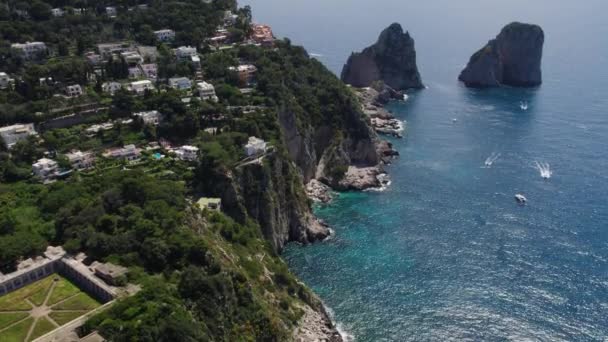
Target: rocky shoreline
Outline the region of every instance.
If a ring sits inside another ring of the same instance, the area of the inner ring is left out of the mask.
[[[402,134],[405,128],[405,122],[400,120],[396,119],[392,113],[384,108],[384,105],[391,100],[404,100],[406,95],[401,92],[397,92],[382,84],[377,84],[371,87],[355,89],[355,93],[361,102],[361,108],[363,112],[370,120],[371,127],[379,134],[402,138]]]

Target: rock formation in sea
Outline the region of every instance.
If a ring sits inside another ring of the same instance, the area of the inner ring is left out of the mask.
[[[537,25],[514,22],[504,27],[496,38],[491,40],[482,48],[473,55],[465,68],[458,78],[468,87],[495,87],[503,85],[519,87],[531,87],[540,85],[542,82],[541,63],[544,39],[544,33],[541,27]]]
[[[423,86],[416,62],[416,53],[413,40],[408,31],[404,33],[400,24],[393,23],[381,33],[377,42],[359,53],[352,53],[342,71],[341,78],[344,82],[355,87],[367,87],[378,81],[382,81],[391,88],[396,90],[417,89],[423,88]]]

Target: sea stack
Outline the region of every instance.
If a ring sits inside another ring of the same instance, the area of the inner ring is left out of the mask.
[[[541,27],[537,25],[514,22],[504,27],[496,38],[491,40],[471,57],[467,65],[458,78],[468,87],[482,88],[487,87],[497,87],[503,85],[518,87],[533,87],[542,84],[541,62],[544,39],[544,33]]]
[[[381,33],[377,42],[359,53],[352,53],[342,71],[341,77],[342,81],[355,87],[368,87],[377,81],[382,81],[393,90],[401,91],[412,88],[416,89],[423,88],[420,76],[416,63],[416,53],[413,40],[408,31],[404,33],[400,24],[393,23]]]

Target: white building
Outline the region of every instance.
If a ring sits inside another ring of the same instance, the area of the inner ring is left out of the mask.
[[[32,165],[32,168],[34,175],[43,181],[46,181],[56,177],[58,170],[58,165],[56,161],[46,158],[42,158]]]
[[[111,130],[114,126],[112,122],[108,122],[100,124],[95,124],[91,126],[85,130],[86,134],[91,136],[101,131],[104,131]]]
[[[252,156],[261,154],[265,152],[266,152],[267,147],[267,143],[263,140],[253,136],[250,136],[248,142],[245,146],[245,151],[247,155],[248,156]]]
[[[184,59],[188,60],[192,57],[197,55],[197,50],[195,47],[187,46],[180,46],[175,50],[176,58],[184,60]]]
[[[179,90],[188,90],[192,88],[192,81],[189,79],[185,77],[178,77],[176,78],[170,78],[169,81],[169,86],[172,88]]]
[[[109,6],[105,8],[105,10],[106,14],[110,17],[116,17],[117,15],[117,8],[113,6]]]
[[[134,51],[125,51],[120,53],[121,58],[128,64],[131,65],[136,65],[140,64],[144,62],[144,59],[138,52]]]
[[[174,31],[170,29],[164,29],[162,30],[154,31],[154,33],[159,41],[164,42],[166,42],[171,41],[175,39],[175,31]]]
[[[122,148],[118,148],[107,150],[103,155],[104,157],[118,159],[124,159],[128,161],[132,161],[138,159],[141,154],[141,149],[137,148],[136,146],[131,144],[132,145],[127,145]]]
[[[131,82],[128,87],[128,90],[137,94],[138,95],[142,95],[144,94],[146,90],[154,90],[154,86],[150,80],[143,80],[139,81]]]
[[[189,161],[196,161],[198,157],[198,154],[199,150],[197,147],[188,145],[183,145],[174,151],[177,156],[180,160]]]
[[[55,17],[60,17],[64,15],[65,13],[65,11],[63,9],[59,8],[55,8],[51,9],[51,14]]]
[[[23,44],[17,43],[11,45],[11,48],[17,51],[23,58],[27,60],[38,59],[46,56],[47,50],[45,43],[41,42],[27,42]]]
[[[102,85],[102,90],[104,93],[108,93],[112,95],[113,95],[122,88],[122,84],[118,82],[114,82],[113,81],[109,82],[104,82]]]
[[[84,94],[81,86],[77,84],[74,85],[72,85],[66,86],[65,90],[66,96],[71,97],[78,97]]]
[[[3,72],[0,72],[0,89],[5,89],[9,87],[12,80],[7,73]]]
[[[19,141],[27,139],[31,135],[36,135],[37,133],[34,128],[34,124],[18,124],[9,126],[1,127],[0,130],[0,135],[5,143],[9,148],[11,147]]]
[[[151,111],[149,111],[143,112],[133,113],[133,116],[140,118],[141,118],[144,123],[144,124],[151,125],[158,125],[163,119],[163,115],[159,112],[155,110]]]
[[[68,159],[72,166],[72,168],[79,170],[86,169],[93,167],[95,161],[95,157],[93,152],[84,152],[77,150],[70,153],[66,154],[67,159]]]
[[[157,79],[158,69],[157,64],[153,63],[149,63],[151,64],[143,64],[139,65],[139,66],[145,77],[149,79],[155,80]]]
[[[197,89],[199,93],[201,100],[210,100],[216,102],[218,101],[218,97],[216,95],[214,86],[212,84],[205,82],[199,82],[201,83],[197,83]]]

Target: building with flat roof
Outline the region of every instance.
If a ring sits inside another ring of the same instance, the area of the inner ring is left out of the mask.
[[[142,95],[144,94],[146,90],[154,90],[154,86],[150,80],[141,80],[139,81],[131,82],[128,86],[128,90],[138,95]]]
[[[78,97],[84,94],[81,86],[77,84],[73,84],[75,85],[70,85],[65,87],[65,92],[66,96],[71,97]]]
[[[105,263],[93,262],[90,267],[94,272],[95,275],[100,278],[105,282],[110,285],[116,286],[120,285],[120,280],[125,278],[123,277],[129,272],[127,268],[110,263]]]
[[[236,67],[229,67],[229,70],[237,73],[239,80],[241,86],[246,86],[250,84],[254,81],[257,72],[257,68],[253,65],[249,64],[242,64]]]
[[[110,82],[104,82],[102,85],[102,90],[104,93],[108,93],[111,95],[113,95],[122,88],[122,84],[118,82],[112,81],[108,81]]]
[[[72,166],[72,168],[77,170],[88,169],[94,166],[95,162],[95,156],[93,152],[84,152],[76,150],[65,155],[68,160]]]
[[[155,110],[151,110],[153,111],[147,111],[143,112],[133,113],[133,116],[136,117],[140,118],[143,122],[144,124],[157,126],[163,119],[163,115],[159,112]]]
[[[30,123],[28,124],[17,124],[9,126],[0,127],[0,136],[3,140],[7,147],[11,148],[15,144],[19,141],[24,140],[28,137],[32,135],[38,135],[34,128],[34,124]]]
[[[41,158],[36,163],[32,164],[32,170],[35,177],[39,178],[43,182],[56,178],[58,173],[58,165],[56,161],[46,158]]]
[[[183,60],[188,60],[193,56],[197,56],[197,50],[195,47],[187,46],[181,46],[174,50],[177,58]]]
[[[153,31],[157,39],[161,42],[166,42],[171,41],[175,39],[175,31],[174,31],[170,29],[165,29],[161,30]]]
[[[194,146],[186,145],[182,145],[184,146],[179,147],[176,149],[174,151],[178,159],[186,161],[195,161],[199,158],[198,157],[199,148]]]
[[[245,146],[245,151],[247,155],[248,156],[252,156],[259,155],[265,153],[267,148],[267,144],[265,141],[254,136],[250,136],[252,137],[249,137],[248,142]]]
[[[106,150],[106,152],[102,155],[107,158],[119,159],[123,159],[129,161],[138,160],[141,154],[141,150],[131,143],[130,145],[126,145],[122,148],[117,148]]]
[[[170,78],[168,82],[170,87],[174,89],[181,90],[190,90],[192,87],[192,81],[189,79],[185,77],[177,77],[175,78]]]
[[[41,59],[46,57],[48,51],[45,43],[41,42],[27,42],[22,44],[20,43],[11,44],[11,48],[15,50],[22,57],[27,60]]]
[[[212,210],[221,211],[221,199],[219,198],[215,198],[201,197],[197,202],[198,207],[203,210],[207,209]]]
[[[202,82],[197,83],[197,89],[201,100],[210,100],[216,102],[218,101],[218,97],[216,95],[215,89],[213,85],[204,81]]]

